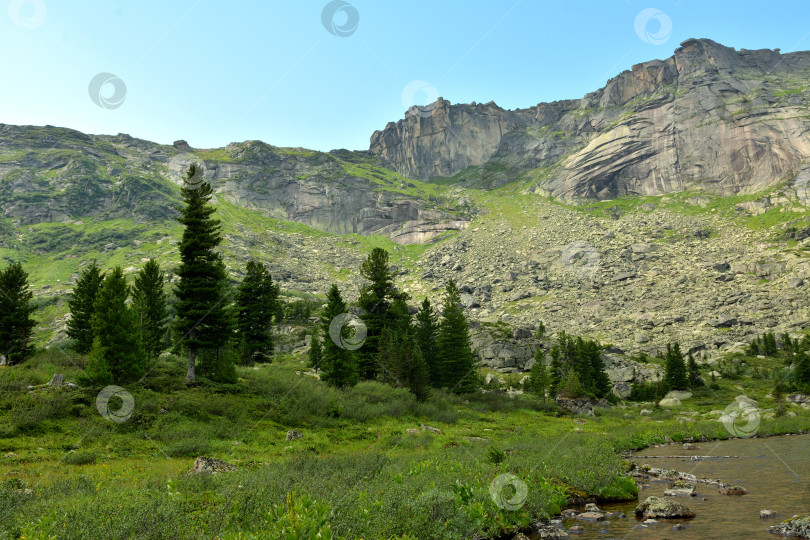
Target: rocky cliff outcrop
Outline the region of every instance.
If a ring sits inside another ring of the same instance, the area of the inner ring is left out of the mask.
[[[806,199],[810,138],[810,52],[781,53],[777,50],[736,50],[703,38],[684,41],[671,58],[641,63],[609,80],[604,87],[579,99],[539,104],[529,109],[505,110],[493,104],[452,105],[441,98],[426,110],[410,111],[404,119],[372,134],[369,150],[386,165],[411,178],[454,177],[490,187],[519,178],[539,180],[537,190],[561,197],[609,199],[628,194],[656,195],[695,187],[723,195],[749,191],[799,175],[794,187]]]

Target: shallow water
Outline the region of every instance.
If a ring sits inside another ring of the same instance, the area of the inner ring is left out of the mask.
[[[791,436],[697,443],[697,450],[683,450],[680,444],[647,449],[636,454],[634,462],[661,468],[668,468],[712,479],[717,478],[723,482],[740,484],[749,491],[744,496],[727,496],[718,494],[717,487],[700,483],[696,484],[698,495],[694,497],[677,497],[673,499],[684,504],[696,513],[696,517],[688,520],[662,520],[646,529],[638,528],[641,521],[634,516],[635,502],[599,506],[605,512],[624,512],[628,517],[624,519],[611,518],[609,523],[586,523],[573,520],[565,520],[566,529],[579,523],[587,530],[584,534],[570,535],[573,539],[732,539],[780,538],[767,532],[768,526],[799,513],[810,513],[810,435]],[[654,483],[639,492],[639,500],[653,495],[662,497],[668,483]],[[776,518],[760,519],[759,514],[764,508],[780,513]],[[665,456],[713,456],[707,459],[693,460],[687,458]],[[673,530],[672,526],[678,522],[686,524],[685,530]]]

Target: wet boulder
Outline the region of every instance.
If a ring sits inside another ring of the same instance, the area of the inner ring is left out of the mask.
[[[651,496],[637,506],[635,510],[635,514],[644,518],[644,519],[657,518],[671,519],[676,518],[694,518],[696,514],[684,505],[661,497]]]

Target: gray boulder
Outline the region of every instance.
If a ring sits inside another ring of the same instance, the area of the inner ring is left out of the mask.
[[[663,498],[651,496],[637,506],[635,510],[635,514],[645,519],[658,518],[670,519],[677,518],[691,518],[695,517],[695,513],[682,504]]]

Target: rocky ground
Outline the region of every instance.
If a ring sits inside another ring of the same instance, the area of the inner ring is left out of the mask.
[[[472,319],[487,326],[502,321],[514,327],[532,329],[542,320],[551,333],[559,330],[592,336],[629,352],[655,354],[669,342],[677,341],[700,356],[738,349],[762,332],[794,332],[810,326],[807,283],[810,279],[810,245],[806,238],[792,245],[768,232],[749,230],[732,221],[709,214],[691,215],[669,209],[665,197],[658,206],[625,213],[616,218],[596,217],[535,198],[523,199],[518,215],[490,214],[467,230],[424,254],[419,262],[421,274],[404,288],[417,298],[424,294],[435,294],[449,276],[456,280],[466,292],[462,298]],[[527,354],[517,349],[513,366],[504,354],[498,368],[526,367]],[[489,336],[477,340],[483,352],[495,332],[484,330]],[[487,349],[482,358],[494,358]]]

